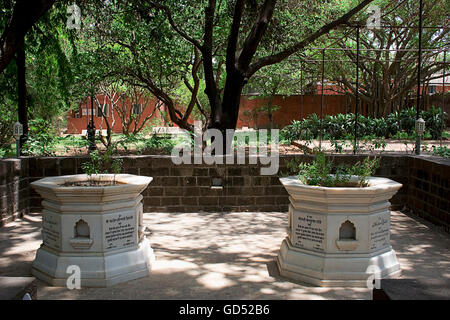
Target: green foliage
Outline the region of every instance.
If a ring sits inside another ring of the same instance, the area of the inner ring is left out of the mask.
[[[450,148],[449,148],[445,146],[439,147],[433,146],[432,153],[434,155],[444,157],[446,158],[450,158]]]
[[[348,167],[344,166],[334,166],[332,161],[327,161],[324,152],[318,152],[313,163],[288,164],[288,169],[291,170],[297,167],[298,176],[299,180],[308,185],[324,186],[329,187],[350,186],[361,187],[365,187],[368,185],[367,178],[373,175],[381,163],[378,158],[372,159],[368,157],[352,166]],[[357,176],[357,183],[351,182],[352,176]]]
[[[0,139],[0,148],[4,149],[8,149],[13,139],[13,126],[17,119],[17,67],[14,59],[0,75]]]
[[[22,151],[26,154],[32,156],[51,156],[55,155],[57,138],[56,137],[56,133],[53,127],[51,122],[43,119],[34,119],[29,121],[29,131],[28,138],[26,142],[22,147]]]
[[[434,106],[429,110],[424,112],[422,112],[422,118],[425,120],[427,132],[431,135],[431,139],[439,139],[441,136],[443,126],[445,129],[445,122],[447,118],[447,113],[444,112],[442,117],[441,114],[441,109]]]
[[[121,136],[121,138],[114,143],[114,148],[121,147],[126,151],[128,151],[128,147],[131,145],[135,145],[140,142],[142,138],[141,137],[140,135],[128,134],[126,135]]]
[[[163,136],[151,135],[149,138],[141,134],[132,134],[128,135],[124,135],[115,142],[116,147],[120,147],[127,152],[131,146],[135,146],[139,153],[150,152],[157,152],[168,153],[172,150],[175,145],[175,141],[169,136]]]
[[[13,138],[13,126],[16,121],[16,116],[15,109],[11,108],[9,104],[2,104],[0,100],[0,115],[1,113],[0,120],[0,148],[7,147],[11,144]]]
[[[105,174],[109,173],[118,174],[122,171],[123,160],[119,158],[114,158],[113,155],[116,151],[113,147],[108,147],[105,152],[101,154],[98,150],[92,151],[90,154],[90,160],[82,164],[82,168],[83,172],[89,176],[96,174]]]
[[[13,157],[16,156],[16,152],[15,147],[13,149],[13,145],[6,145],[2,147],[0,147],[0,159],[3,158]]]
[[[349,168],[348,174],[358,176],[358,185],[362,187],[366,187],[368,185],[367,178],[373,175],[379,167],[380,165],[380,160],[379,158],[371,159],[368,157],[363,160],[363,162],[359,162],[353,166]]]
[[[403,140],[416,138],[415,128],[416,112],[414,108],[409,108],[401,111],[390,114],[385,118],[372,118],[361,115],[358,116],[357,134],[360,139],[364,137],[370,137],[373,139],[380,139],[389,138]],[[323,134],[323,139],[335,141],[345,139],[354,139],[355,114],[351,113],[348,114],[339,114],[335,116],[325,116],[322,122]],[[286,126],[280,133],[281,139],[290,142],[294,140],[305,140],[318,139],[320,132],[320,119],[316,114],[312,114],[301,121],[294,120],[291,125]],[[444,111],[441,117],[441,109],[433,107],[429,110],[425,111],[421,111],[420,116],[426,121],[426,131],[423,135],[422,139],[439,139],[442,133],[442,125],[448,116]],[[382,146],[381,140],[379,145]]]
[[[311,185],[326,186],[328,187],[335,186],[337,181],[335,179],[331,174],[332,169],[333,167],[331,162],[327,163],[326,158],[324,153],[318,153],[314,162],[310,164],[300,163],[298,167],[298,175],[299,179],[306,184]]]
[[[84,173],[90,176],[94,174],[99,174],[101,170],[101,163],[102,163],[98,149],[90,153],[90,161],[83,163],[81,167]]]
[[[63,137],[57,137],[58,143],[68,147],[72,147],[80,149],[89,146],[89,142],[86,138],[79,136],[70,135]]]
[[[172,150],[175,145],[174,141],[171,138],[152,135],[149,139],[145,139],[145,149],[148,150],[163,150],[169,152]]]

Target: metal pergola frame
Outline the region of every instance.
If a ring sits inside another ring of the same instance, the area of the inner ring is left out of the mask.
[[[443,59],[442,94],[442,99],[441,118],[443,118],[443,111],[445,104],[444,94],[445,90],[446,53],[449,48],[422,48],[422,29],[450,29],[449,27],[443,26],[423,26],[422,22],[423,0],[420,0],[419,7],[419,26],[398,26],[384,25],[379,27],[384,28],[398,28],[419,29],[419,41],[418,48],[414,49],[400,49],[380,48],[381,49],[366,48],[360,49],[360,29],[364,26],[360,25],[347,25],[346,27],[354,28],[356,32],[356,49],[350,48],[322,47],[309,47],[304,50],[314,50],[318,51],[311,56],[321,53],[321,59],[300,59],[301,63],[301,69],[303,69],[303,63],[308,62],[321,63],[321,98],[320,119],[319,150],[322,149],[323,130],[322,123],[323,119],[324,97],[324,83],[325,61],[340,62],[354,62],[351,60],[325,60],[326,50],[337,51],[356,51],[356,61],[355,76],[356,74],[355,109],[354,140],[353,154],[356,154],[358,147],[358,136],[357,132],[359,108],[359,60],[361,51],[390,51],[397,52],[401,51],[414,52],[418,52],[417,83],[416,121],[420,116],[420,100],[423,93],[420,89],[422,81],[421,77],[422,61],[422,52],[431,52],[435,51],[444,53]],[[420,154],[421,137],[418,133],[415,150],[416,154]],[[301,70],[301,86],[303,86],[303,70]],[[442,135],[441,133],[440,142],[442,147]],[[444,124],[442,120],[442,131]],[[303,94],[303,87],[300,92]],[[396,61],[395,59],[388,61]]]

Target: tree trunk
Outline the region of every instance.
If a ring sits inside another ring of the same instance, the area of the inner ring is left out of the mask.
[[[269,125],[269,129],[273,129],[273,117],[272,110],[273,100],[274,92],[270,97],[269,99],[267,112],[268,112]]]
[[[224,133],[226,129],[235,129],[237,122],[239,114],[239,108],[241,95],[244,84],[243,78],[236,73],[228,76],[226,81],[222,103],[214,108],[211,113],[211,118],[209,128],[214,128],[219,130]],[[219,101],[221,99],[215,99]]]
[[[26,142],[28,133],[28,119],[27,115],[26,94],[26,83],[25,60],[25,53],[24,42],[22,38],[22,42],[17,51],[16,56],[17,71],[18,81],[18,120],[23,126],[23,134],[20,139],[20,144],[21,146]]]
[[[34,25],[41,16],[52,7],[55,0],[35,0],[31,1],[19,0],[15,3],[12,16],[7,25],[0,39],[0,73],[5,69],[13,58],[26,34],[30,28]]]

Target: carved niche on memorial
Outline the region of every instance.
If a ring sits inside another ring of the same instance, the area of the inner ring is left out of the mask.
[[[290,200],[287,237],[283,240],[277,260],[278,267],[281,275],[291,279],[298,280],[321,286],[360,286],[365,287],[369,276],[367,272],[369,265],[375,265],[381,270],[380,276],[384,278],[397,276],[400,272],[400,267],[394,251],[390,245],[390,205],[389,200],[402,185],[387,178],[369,177],[368,182],[368,187],[359,188],[343,187],[325,187],[305,185],[295,176],[280,179],[290,196]]]
[[[73,248],[82,250],[83,249],[89,249],[94,241],[90,238],[90,230],[89,225],[83,220],[81,219],[76,222],[74,229],[74,237],[70,242]]]
[[[356,238],[356,229],[353,223],[348,220],[347,220],[343,223],[342,223],[339,229],[339,237],[336,241],[336,246],[340,249],[338,250],[347,251],[352,251],[356,249],[358,245],[358,242]]]
[[[96,186],[73,186],[78,182],[88,181],[88,175],[76,175],[44,178],[31,184],[43,198],[43,224],[42,228],[43,242],[37,252],[32,268],[33,275],[55,286],[66,286],[67,270],[68,265],[78,265],[81,271],[81,285],[89,287],[103,287],[149,275],[151,264],[154,258],[153,251],[143,232],[143,209],[141,192],[145,190],[153,178],[126,174],[110,175],[92,175],[89,179],[96,179],[102,182],[116,180],[116,185]]]

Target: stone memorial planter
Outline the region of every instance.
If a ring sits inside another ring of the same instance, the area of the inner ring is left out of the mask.
[[[91,180],[102,182],[110,182],[115,179],[116,185],[98,186],[71,186],[76,182],[85,182],[90,178],[86,175],[74,175],[44,178],[30,184],[42,196],[43,216],[42,234],[43,242],[37,252],[32,267],[32,275],[52,285],[59,286],[66,286],[67,278],[71,275],[67,272],[68,266],[79,266],[81,273],[81,287],[103,287],[134,279],[148,276],[154,256],[152,248],[142,232],[143,209],[141,193],[151,181],[151,177],[139,176],[127,174],[103,174],[91,176]]]
[[[369,276],[376,272],[376,278],[387,278],[399,275],[400,267],[394,251],[390,245],[390,220],[389,199],[401,188],[401,184],[386,178],[372,177],[368,178],[368,187],[361,188],[355,187],[326,187],[306,185],[299,180],[297,175],[280,179],[290,196],[288,235],[282,242],[279,254],[277,258],[277,264],[281,275],[291,279],[305,282],[319,286],[331,287],[336,286],[351,287],[366,287]]]

